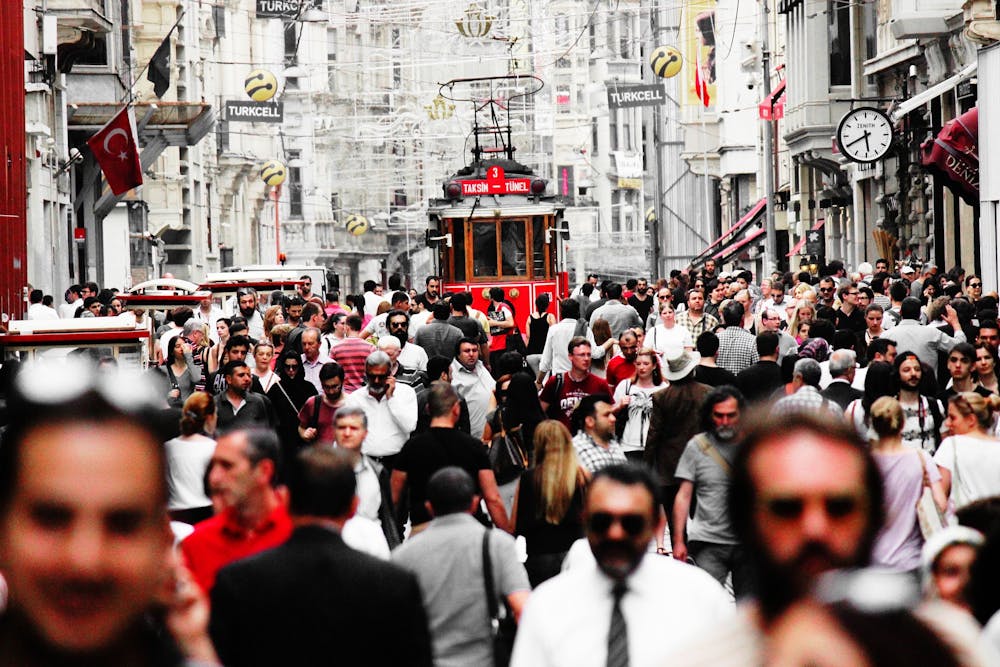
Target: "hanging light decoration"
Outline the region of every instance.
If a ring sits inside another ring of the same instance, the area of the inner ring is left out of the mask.
[[[454,115],[455,104],[446,100],[444,97],[438,94],[430,104],[423,106],[430,120],[440,120],[450,118]]]
[[[467,38],[478,39],[485,37],[489,34],[492,29],[493,23],[496,17],[488,13],[487,9],[477,2],[472,2],[467,7],[464,12],[463,16],[455,20],[455,24],[460,34]]]

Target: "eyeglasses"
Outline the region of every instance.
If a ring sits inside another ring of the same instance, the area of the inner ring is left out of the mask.
[[[662,300],[666,300],[671,298],[671,295],[667,294],[663,295],[658,295],[658,299]]]
[[[591,532],[600,535],[605,535],[610,529],[615,522],[618,522],[624,532],[631,537],[635,537],[641,534],[646,528],[648,524],[648,517],[638,513],[617,515],[605,512],[595,512],[588,517],[588,525]]]
[[[834,290],[834,287],[821,287],[820,286],[819,291],[824,292],[830,292]]]
[[[982,283],[980,282],[976,282],[978,283],[970,283],[969,286],[971,288],[978,288],[982,286]]]
[[[792,521],[801,518],[805,510],[807,499],[799,496],[779,496],[761,499],[761,507],[775,519],[785,521]],[[832,519],[844,519],[861,510],[864,505],[863,497],[849,494],[835,494],[822,497],[822,505],[827,516]]]
[[[858,294],[859,296],[859,292],[855,291],[851,291],[846,294],[851,295],[857,296]]]

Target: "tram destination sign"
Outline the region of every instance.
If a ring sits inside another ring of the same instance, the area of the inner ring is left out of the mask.
[[[608,93],[608,103],[610,108],[624,108],[663,105],[666,101],[665,89],[661,83],[645,85],[621,85],[609,88]]]
[[[526,195],[530,194],[530,179],[526,178],[515,178],[501,181],[483,180],[459,180],[462,190],[462,196],[472,196],[488,194],[522,194]]]
[[[226,101],[225,106],[227,120],[233,122],[281,123],[283,119],[283,102]]]

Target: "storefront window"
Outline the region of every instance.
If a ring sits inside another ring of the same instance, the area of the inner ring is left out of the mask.
[[[830,86],[851,85],[851,56],[849,3],[838,0],[828,0],[827,6],[828,26],[828,35],[830,46]]]

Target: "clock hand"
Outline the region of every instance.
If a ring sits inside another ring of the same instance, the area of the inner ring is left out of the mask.
[[[871,154],[871,150],[869,140],[870,132],[866,131],[864,135],[866,146],[866,151]]]
[[[850,147],[859,142],[863,140],[867,142],[870,132],[866,130],[863,135],[852,141],[846,144],[845,147]]]

